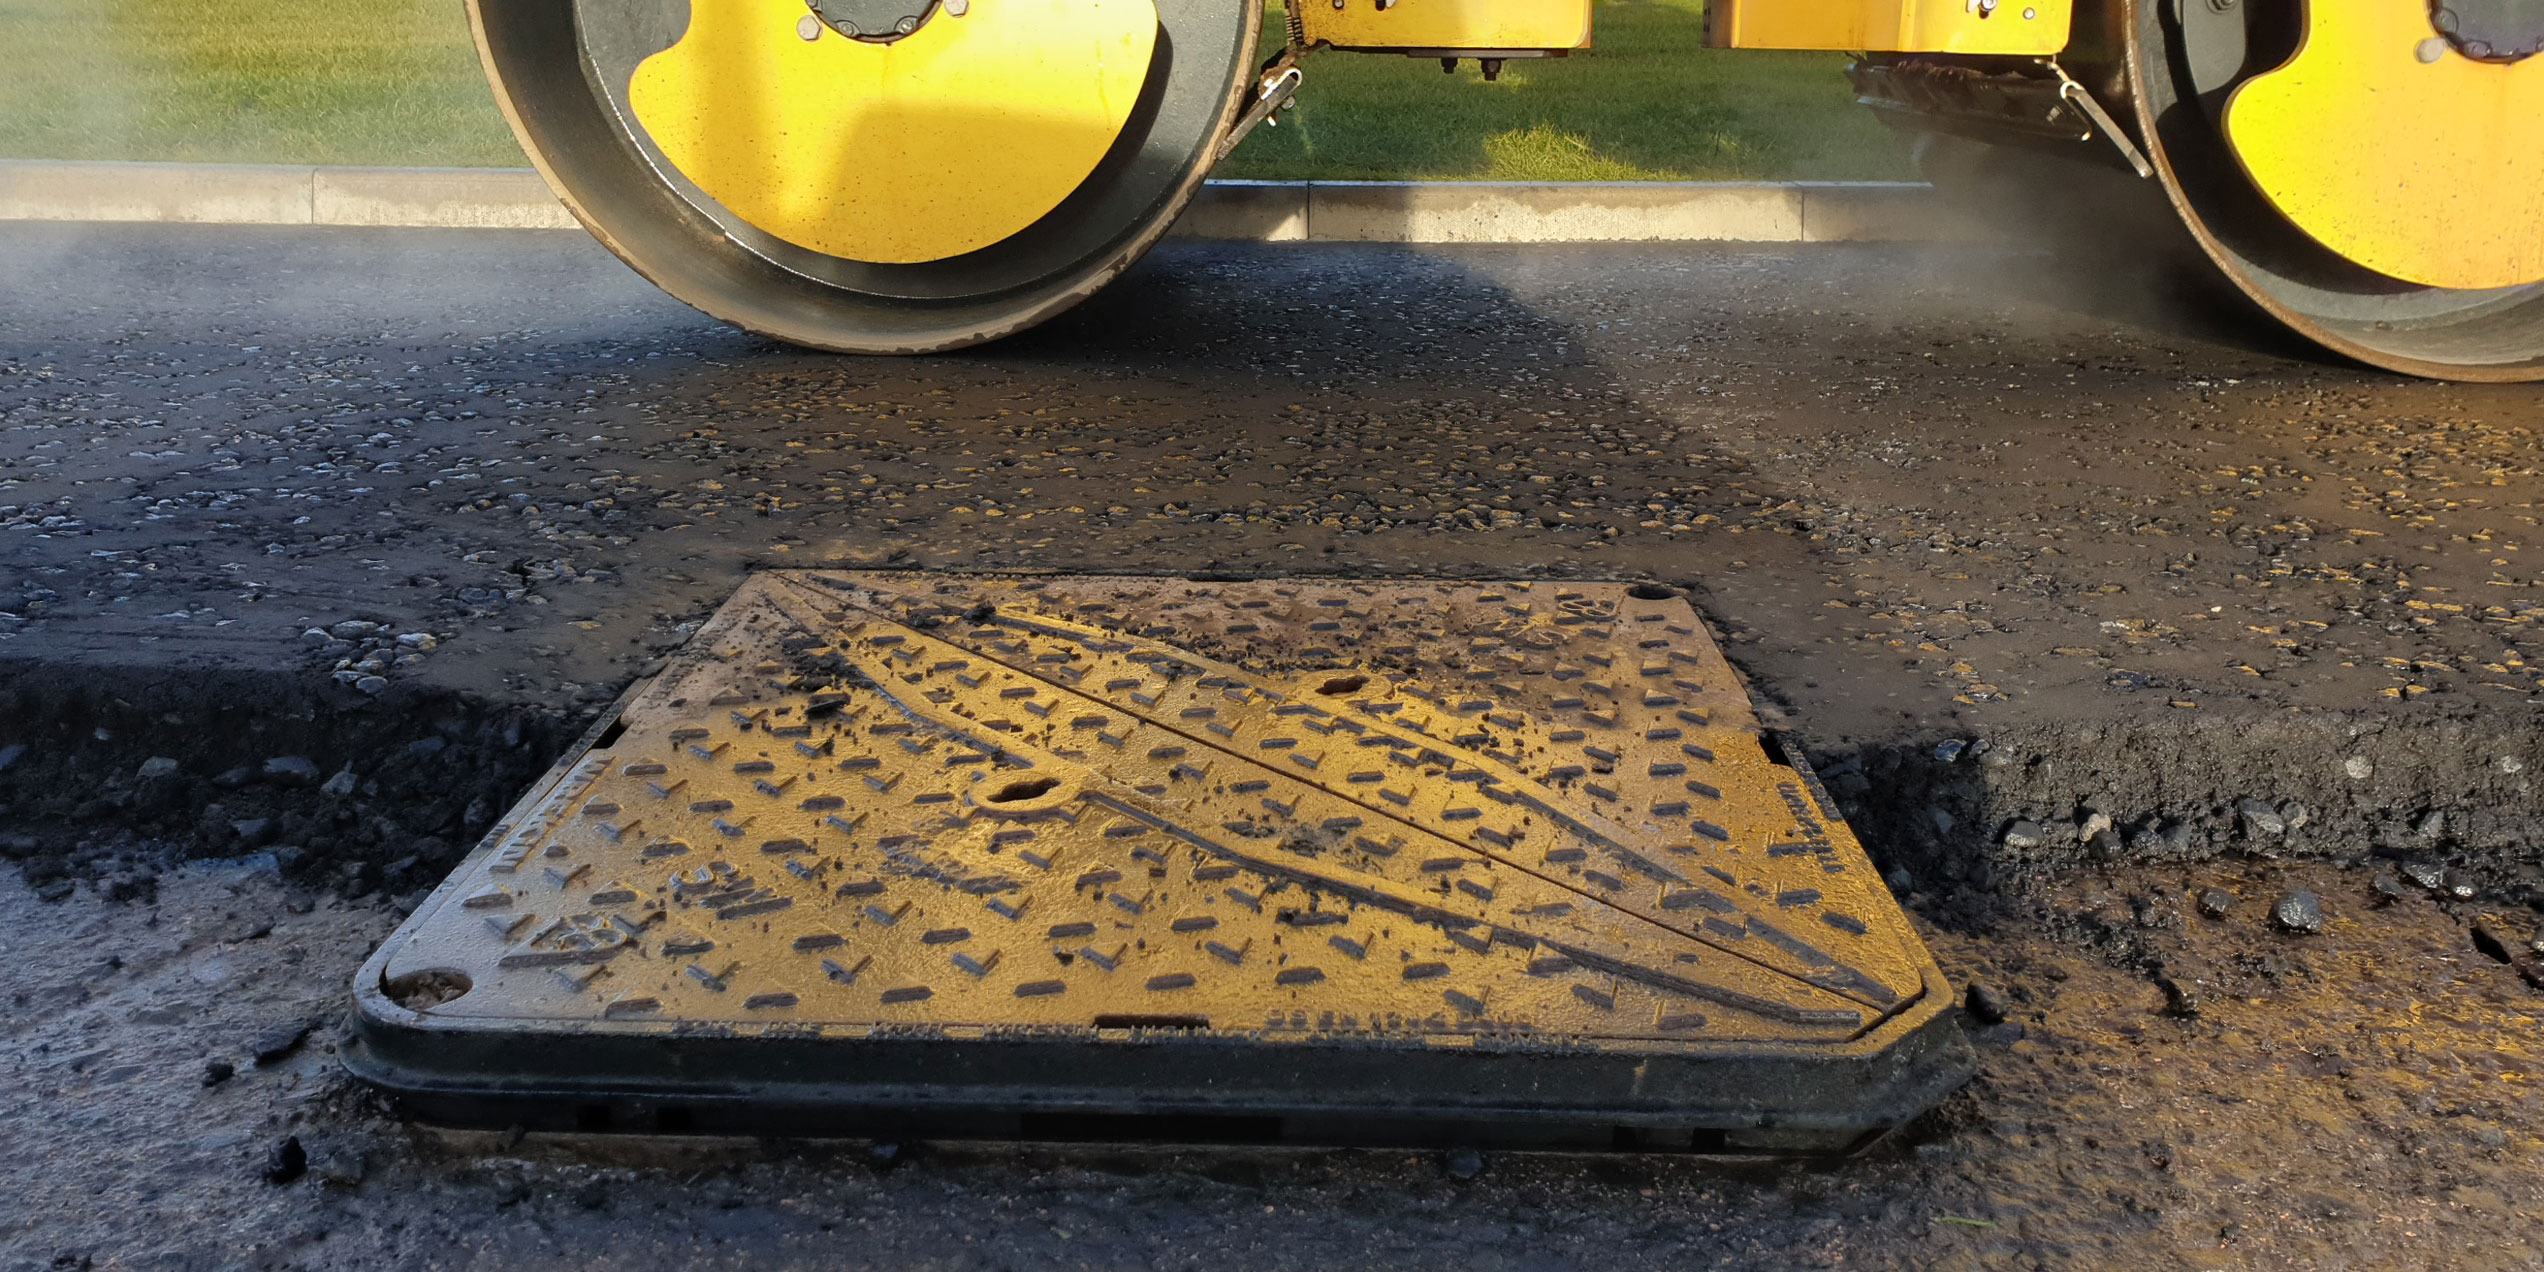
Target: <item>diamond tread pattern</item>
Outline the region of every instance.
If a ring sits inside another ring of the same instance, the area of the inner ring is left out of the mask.
[[[534,793],[391,942],[385,976],[458,970],[474,988],[420,1013],[427,1023],[467,1029],[772,1029],[862,1037],[956,1027],[1096,1034],[1116,1025],[1173,1024],[1281,1040],[1464,1033],[1618,1048],[1845,1042],[1919,999],[1933,964],[1807,769],[1771,757],[1738,682],[1684,599],[1622,585],[1026,579],[785,571],[757,576],[623,714],[621,732]]]

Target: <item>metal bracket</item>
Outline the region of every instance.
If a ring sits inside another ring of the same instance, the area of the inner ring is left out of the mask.
[[[1220,145],[1216,158],[1223,161],[1259,124],[1277,127],[1276,112],[1295,105],[1295,94],[1303,82],[1303,76],[1297,64],[1298,48],[1286,49],[1265,68],[1258,79],[1255,100],[1236,122]]]
[[[2111,142],[2141,179],[2153,178],[2154,170],[2142,151],[2083,85],[2076,81],[2052,58],[2043,58],[2040,63],[2055,75],[2060,84],[2059,98],[2080,114],[2106,139]]]

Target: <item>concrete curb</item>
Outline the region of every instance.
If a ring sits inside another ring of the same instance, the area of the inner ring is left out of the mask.
[[[1545,243],[1711,241],[1779,243],[1967,241],[1978,233],[1922,184],[1865,182],[1699,183],[1304,182],[1211,181],[1173,230],[1177,237],[1277,242],[1452,243]],[[511,229],[576,228],[576,223],[534,172],[522,169],[381,168],[0,160],[0,220]]]

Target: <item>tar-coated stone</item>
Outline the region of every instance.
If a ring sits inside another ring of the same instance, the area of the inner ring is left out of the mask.
[[[2272,913],[2274,922],[2287,931],[2298,933],[2318,933],[2324,928],[2325,918],[2319,897],[2306,889],[2297,889],[2280,898],[2274,905]]]
[[[2374,878],[2370,885],[2376,904],[2380,906],[2389,905],[2413,895],[2411,889],[2398,878],[2392,875],[2380,874]]]
[[[2198,895],[2197,906],[2202,915],[2213,919],[2224,917],[2232,908],[2237,899],[2233,893],[2219,888],[2207,888]]]
[[[299,1047],[312,1031],[314,1024],[306,1019],[276,1026],[257,1036],[251,1046],[251,1056],[258,1066],[270,1065],[286,1057]]]
[[[283,1184],[294,1181],[307,1173],[308,1161],[306,1151],[297,1136],[288,1136],[269,1149],[262,1176],[268,1183]]]
[[[2247,835],[2254,838],[2277,838],[2289,829],[2287,821],[2277,809],[2267,802],[2256,799],[2245,799],[2238,803],[2236,810]]]
[[[2200,1015],[2200,1003],[2195,993],[2170,977],[2160,977],[2156,983],[2166,998],[2164,1010],[2166,1015],[2183,1019],[2194,1019]]]
[[[222,1060],[213,1060],[206,1063],[201,1078],[202,1085],[207,1088],[219,1085],[230,1080],[235,1074],[235,1068],[230,1062]]]
[[[320,1153],[311,1163],[311,1172],[323,1183],[333,1188],[350,1189],[358,1187],[365,1177],[367,1164],[361,1153],[345,1148],[338,1148]]]
[[[303,756],[288,755],[268,758],[262,766],[263,775],[270,780],[305,784],[318,781],[319,768],[313,761]]]
[[[1971,1016],[1981,1025],[1996,1025],[2006,1019],[2008,1009],[2004,999],[1997,991],[1983,983],[1973,982],[1969,986],[1965,995],[1965,1005]]]
[[[2472,941],[2477,949],[2491,959],[2512,966],[2525,983],[2533,988],[2544,989],[2544,958],[2539,958],[2537,952],[2538,941],[2532,938],[2521,944],[2507,918],[2495,915],[2478,917],[2472,927]]]
[[[2513,963],[2514,937],[2507,933],[2497,920],[2487,916],[2474,921],[2471,932],[2472,944],[2480,952],[2498,963]]]
[[[1441,1168],[1450,1179],[1463,1182],[1476,1179],[1484,1173],[1486,1164],[1484,1156],[1480,1151],[1472,1147],[1453,1147],[1442,1154]]]

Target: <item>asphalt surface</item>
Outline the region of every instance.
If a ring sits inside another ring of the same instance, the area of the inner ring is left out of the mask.
[[[722,328],[659,296],[579,235],[15,226],[0,236],[0,845],[25,865],[0,891],[0,948],[19,966],[0,1061],[31,1096],[0,1116],[0,1183],[24,1199],[0,1239],[24,1266],[350,1266],[883,1262],[902,1266],[1440,1264],[2013,1265],[2530,1266],[2544,1115],[2532,1094],[2537,996],[2518,973],[2544,873],[2536,772],[2544,606],[2535,389],[2412,382],[2317,358],[2183,272],[1986,249],[1384,249],[1170,246],[1095,301],[1018,340],[956,356],[880,363],[801,353]],[[405,1127],[334,1075],[331,1023],[266,1067],[243,1054],[278,1023],[332,1016],[359,957],[577,727],[684,640],[753,566],[1390,577],[1653,579],[1689,588],[1762,705],[1815,758],[1955,978],[1981,980],[1982,1078],[1911,1135],[1837,1167],[1514,1158],[1464,1181],[1421,1156],[947,1149],[878,1174],[861,1149],[478,1141]],[[259,1177],[286,1133],[334,1162],[335,1181]],[[2294,933],[2269,912],[2305,888],[2328,918]]]

